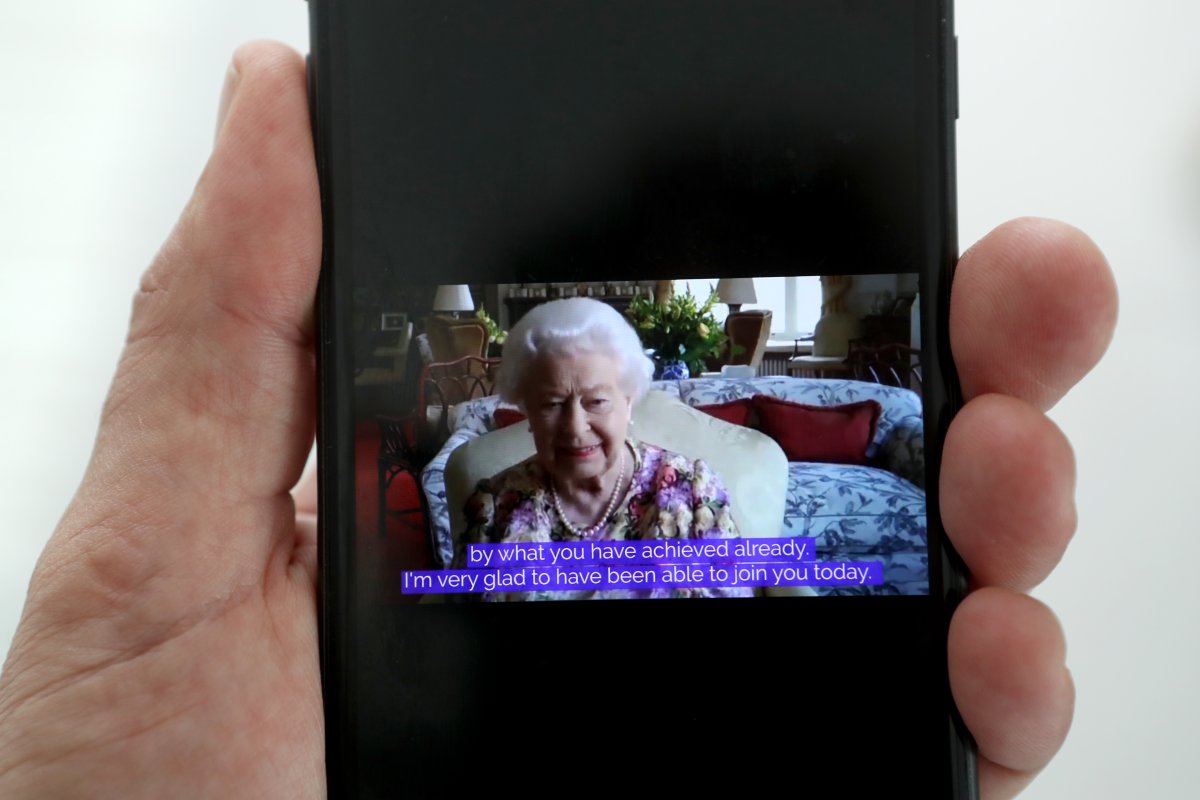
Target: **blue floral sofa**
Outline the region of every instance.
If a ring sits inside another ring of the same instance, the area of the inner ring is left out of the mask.
[[[817,587],[817,594],[890,594],[919,595],[928,593],[927,527],[924,482],[924,445],[921,397],[911,390],[858,381],[771,376],[746,379],[706,378],[654,382],[653,387],[675,395],[690,406],[702,406],[761,395],[812,405],[832,406],[872,399],[883,408],[873,441],[867,449],[868,465],[852,465],[804,462],[788,462],[788,488],[780,535],[815,537],[819,560],[882,561],[885,579],[882,586],[845,588]],[[451,410],[448,440],[422,472],[421,481],[428,503],[434,555],[445,565],[452,559],[453,547],[445,490],[445,468],[451,452],[460,445],[495,428],[494,413],[500,402],[495,396],[465,402]]]

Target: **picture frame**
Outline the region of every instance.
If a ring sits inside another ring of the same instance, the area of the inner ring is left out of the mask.
[[[403,312],[381,312],[380,331],[402,331],[407,327],[408,319],[407,313]]]

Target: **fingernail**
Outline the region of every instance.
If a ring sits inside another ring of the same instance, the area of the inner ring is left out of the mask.
[[[216,127],[214,135],[214,146],[218,140],[234,94],[240,79],[240,74],[232,61],[227,70],[220,98],[217,117]]]

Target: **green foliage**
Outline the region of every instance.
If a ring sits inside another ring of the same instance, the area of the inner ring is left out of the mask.
[[[506,341],[507,332],[500,329],[498,325],[487,313],[484,308],[480,307],[476,312],[474,316],[484,322],[488,333],[488,341],[491,343],[502,344]]]
[[[689,290],[681,294],[676,292],[666,304],[657,304],[652,297],[642,296],[634,298],[625,313],[638,333],[644,346],[654,350],[656,359],[663,363],[677,359],[685,362],[693,375],[698,375],[705,370],[705,359],[721,353],[728,339],[712,313],[712,307],[718,300],[715,291],[710,292],[708,299],[702,305]]]

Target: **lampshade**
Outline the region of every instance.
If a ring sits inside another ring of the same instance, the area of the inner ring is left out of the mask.
[[[465,311],[473,311],[475,307],[468,286],[463,284],[455,285],[439,285],[436,291],[433,307],[433,311],[448,311],[452,312]]]
[[[731,304],[757,303],[757,300],[753,278],[721,278],[718,282],[716,290],[719,299],[722,303]]]

